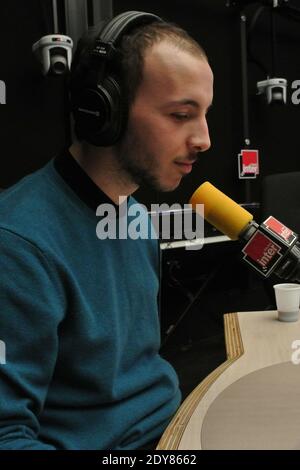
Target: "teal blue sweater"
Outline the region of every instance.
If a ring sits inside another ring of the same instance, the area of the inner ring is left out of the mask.
[[[71,188],[57,171],[51,161],[43,169],[23,179],[18,184],[0,194],[0,339],[6,345],[6,364],[0,364],[0,449],[135,449],[156,438],[162,433],[179,404],[180,396],[176,374],[170,365],[158,355],[160,337],[157,307],[158,279],[158,257],[157,240],[100,240],[96,235],[96,227],[100,217]]]

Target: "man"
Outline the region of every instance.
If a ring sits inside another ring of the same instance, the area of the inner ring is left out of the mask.
[[[118,210],[119,197],[125,198],[129,209],[135,202],[131,195],[142,184],[146,183],[159,190],[170,191],[176,188],[184,176],[190,173],[199,153],[208,149],[210,145],[206,116],[213,94],[213,77],[203,49],[182,30],[159,20],[147,21],[123,33],[118,45],[118,61],[120,68],[109,67],[105,74],[112,73],[112,79],[97,76],[96,89],[90,93],[90,68],[99,67],[93,57],[96,38],[80,44],[74,60],[71,81],[71,92],[78,140],[43,168],[2,193],[0,199],[0,262],[1,282],[0,339],[6,344],[6,362],[0,369],[0,449],[137,449],[159,438],[179,405],[180,395],[176,374],[170,365],[159,356],[159,327],[157,309],[158,279],[158,256],[157,241],[150,239],[112,239],[96,236],[99,208],[104,204],[109,204]],[[102,133],[93,135],[83,121],[99,117],[101,113],[92,111],[80,103],[87,97],[81,88],[88,87],[88,93],[97,99],[106,82],[115,85],[115,80],[120,80],[122,105],[109,125],[104,124]],[[126,119],[115,136],[106,131],[122,111]]]

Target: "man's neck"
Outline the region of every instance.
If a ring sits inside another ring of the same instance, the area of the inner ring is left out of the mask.
[[[81,167],[93,181],[115,204],[119,204],[119,196],[128,196],[137,190],[138,186],[131,182],[129,177],[120,166],[120,165],[114,151],[114,147],[95,147],[83,142],[74,142],[69,149],[69,151],[73,157]]]

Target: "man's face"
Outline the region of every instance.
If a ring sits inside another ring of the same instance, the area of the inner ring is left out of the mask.
[[[206,117],[206,113],[212,102],[213,94],[213,75],[209,65],[206,60],[192,55],[177,48],[169,42],[165,41],[155,45],[147,51],[144,61],[144,68],[143,79],[129,112],[128,129],[119,147],[119,159],[122,167],[129,176],[133,183],[138,184],[147,183],[157,190],[166,191],[174,190],[179,184],[182,178],[191,172],[193,163],[197,160],[197,154],[210,148],[210,140]]]

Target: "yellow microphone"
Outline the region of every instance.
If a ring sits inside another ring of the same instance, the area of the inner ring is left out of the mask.
[[[239,205],[234,201],[208,182],[205,182],[194,192],[189,202],[195,211],[197,208],[197,204],[204,204],[204,218],[213,226],[233,240],[237,240],[241,234],[253,219],[253,215]]]
[[[300,282],[300,244],[298,241],[298,235],[271,215],[263,222],[259,224],[254,221],[251,214],[211,184],[209,182],[205,182],[195,191],[189,201],[195,211],[197,211],[197,204],[204,204],[204,218],[211,224],[223,233],[233,240],[239,240],[244,243],[242,250],[242,256],[244,261],[251,266],[264,277],[269,277],[272,273],[281,279],[290,282]]]

